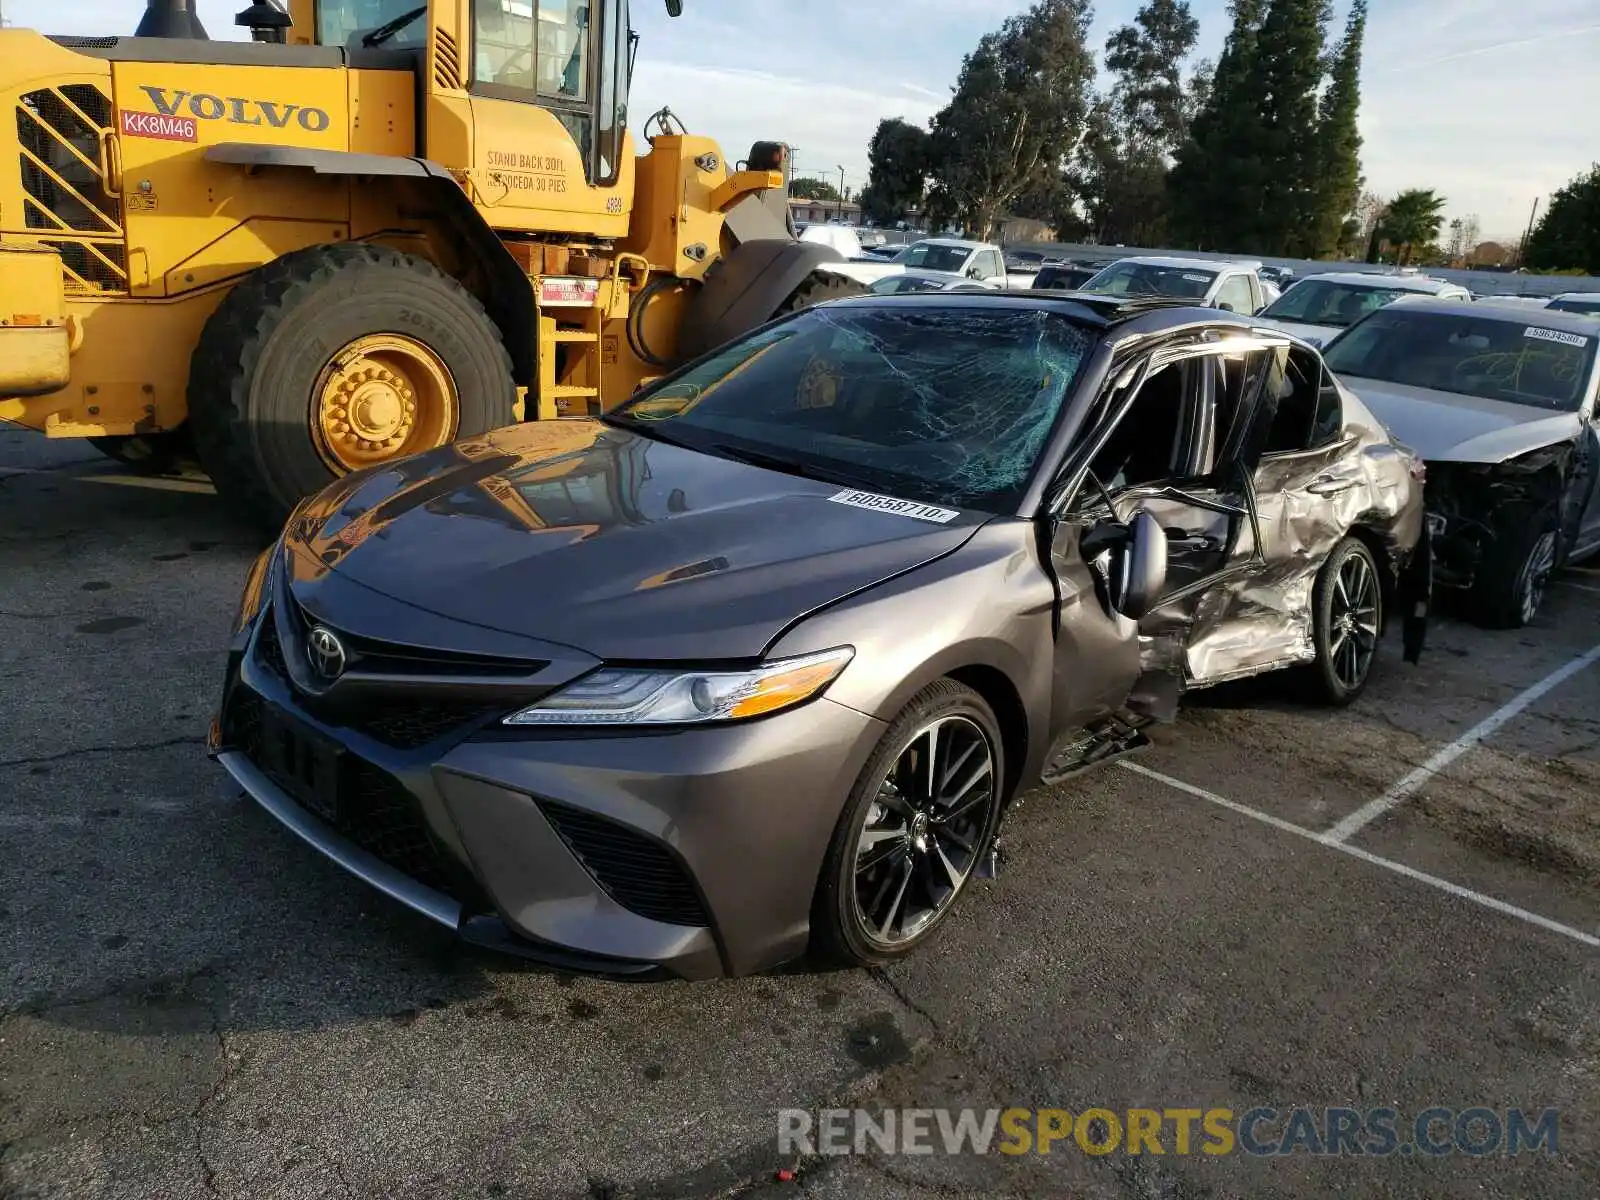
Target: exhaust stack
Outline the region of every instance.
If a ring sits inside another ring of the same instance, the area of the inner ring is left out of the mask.
[[[193,0],[148,0],[146,11],[135,32],[135,37],[210,40],[197,16],[192,10]]]

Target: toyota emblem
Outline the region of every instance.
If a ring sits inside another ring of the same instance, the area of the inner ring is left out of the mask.
[[[307,639],[307,657],[311,667],[320,678],[329,681],[337,679],[346,667],[346,650],[336,634],[319,624],[310,630]]]

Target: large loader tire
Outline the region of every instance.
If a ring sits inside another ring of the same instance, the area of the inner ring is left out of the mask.
[[[279,524],[298,500],[346,473],[512,423],[517,396],[511,363],[497,329],[474,296],[426,261],[378,246],[347,244],[313,247],[290,254],[253,272],[233,289],[209,320],[193,355],[188,392],[189,419],[197,455],[222,496],[251,519]]]
[[[827,301],[865,294],[868,289],[856,281],[840,276],[813,271],[778,308],[774,316],[786,315]]]

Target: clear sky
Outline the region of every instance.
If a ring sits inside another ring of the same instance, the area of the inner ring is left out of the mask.
[[[1448,198],[1451,216],[1479,213],[1484,237],[1510,238],[1521,234],[1531,204],[1600,159],[1600,0],[1374,0],[1363,77],[1364,166],[1370,188],[1384,195],[1412,186],[1434,187]],[[687,0],[683,18],[668,20],[661,0],[632,0],[635,24],[642,35],[632,106],[635,129],[652,110],[669,104],[692,130],[715,136],[736,159],[757,139],[786,140],[796,147],[799,170],[837,179],[841,164],[852,191],[865,182],[867,141],[881,116],[923,122],[944,102],[966,50],[1027,0]],[[6,22],[65,33],[131,32],[143,8],[142,0],[0,0]],[[1227,31],[1224,0],[1191,0],[1202,29],[1199,53],[1215,56]],[[238,37],[231,17],[247,0],[198,0],[196,8],[213,37]],[[1130,19],[1139,0],[1099,0],[1093,36],[1097,50],[1110,30]]]

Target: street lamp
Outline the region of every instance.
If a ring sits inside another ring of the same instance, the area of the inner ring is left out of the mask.
[[[838,220],[843,224],[843,215],[842,208],[844,200],[845,176],[845,168],[840,164],[838,168],[840,175],[840,182],[838,194],[839,198],[837,206]]]

